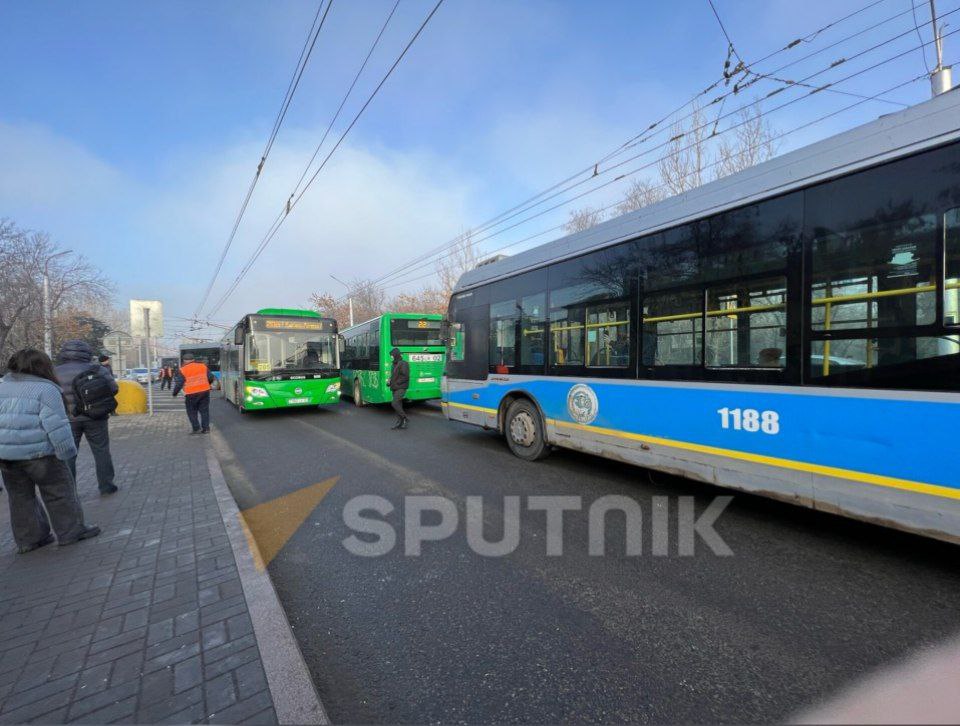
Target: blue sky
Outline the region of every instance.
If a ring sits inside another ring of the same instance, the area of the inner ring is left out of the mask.
[[[447,0],[254,269],[215,317],[229,321],[258,306],[304,304],[312,290],[339,290],[329,277],[376,277],[592,162],[718,78],[727,45],[706,0],[573,2]],[[190,317],[210,276],[274,118],[317,6],[314,1],[64,2],[2,0],[0,18],[0,215],[51,233],[65,246],[83,253],[116,281],[118,306],[131,297],[162,298],[174,332],[186,326],[171,316]],[[390,8],[393,0],[336,0],[213,296],[219,298],[280,209]],[[714,0],[740,55],[751,61],[867,4],[868,0]],[[342,129],[434,3],[403,0],[337,129]],[[910,0],[884,0],[857,16],[761,66],[766,71],[908,9]],[[798,77],[914,27],[908,12],[855,40],[785,71]],[[870,95],[923,72],[922,58],[915,52],[837,87]],[[780,150],[794,148],[898,108],[875,100],[784,140]],[[857,100],[825,92],[770,117],[775,129],[786,130]],[[488,250],[560,223],[564,209],[484,243]],[[849,74],[918,44],[915,32],[846,67]],[[929,97],[927,83],[919,81],[889,96],[909,105]],[[607,204],[617,195],[615,187],[579,203]],[[948,37],[945,56],[953,61],[960,44]],[[953,11],[960,2],[939,0],[940,13]],[[930,16],[921,2],[920,22]]]

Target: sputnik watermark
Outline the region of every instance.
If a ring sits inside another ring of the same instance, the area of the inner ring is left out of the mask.
[[[545,555],[563,556],[565,523],[570,524],[573,514],[585,510],[581,496],[527,496],[525,511],[520,496],[502,497],[502,507],[488,508],[481,496],[467,496],[461,506],[450,498],[431,495],[409,495],[403,499],[402,526],[403,553],[408,556],[420,556],[425,542],[437,542],[454,536],[460,528],[462,511],[466,541],[472,552],[485,557],[509,556],[521,545],[522,517],[546,517]],[[680,556],[694,556],[698,538],[715,556],[732,556],[733,552],[714,527],[717,521],[732,500],[732,496],[716,496],[697,516],[693,496],[655,496],[651,498],[649,524],[649,553],[653,556],[668,556],[673,552]],[[644,554],[644,510],[640,502],[626,496],[608,495],[593,500],[586,509],[588,554],[592,556],[615,555],[640,556]],[[397,528],[388,518],[396,509],[393,503],[378,495],[360,495],[347,501],[343,510],[343,521],[354,533],[342,540],[344,547],[354,555],[369,557],[383,556],[393,551],[398,542]],[[608,538],[608,520],[615,516],[623,523],[622,534]],[[484,533],[485,526],[503,532],[498,540],[487,539]],[[675,536],[675,548],[671,549],[671,539]]]

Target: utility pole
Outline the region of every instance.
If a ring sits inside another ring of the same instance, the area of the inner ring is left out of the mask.
[[[149,415],[152,416],[154,412],[153,395],[152,364],[152,357],[150,351],[150,343],[151,337],[149,308],[142,308],[144,323],[144,327],[146,336],[145,345],[147,352],[147,373],[148,407]]]
[[[353,308],[352,295],[348,296],[349,319],[349,324],[351,328],[354,324],[354,315]],[[333,275],[329,274],[331,278],[343,285],[348,289],[348,295],[352,292],[351,287]]]
[[[937,25],[937,17],[935,5],[935,0],[929,0],[931,15],[931,23],[937,60],[936,67],[931,73],[931,89],[933,98],[952,89],[952,66],[943,66],[942,27]]]

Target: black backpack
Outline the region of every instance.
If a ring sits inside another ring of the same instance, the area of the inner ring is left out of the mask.
[[[84,415],[92,419],[106,419],[117,407],[117,402],[112,391],[109,379],[101,373],[99,363],[78,374],[73,380],[72,385],[75,398],[74,416]]]

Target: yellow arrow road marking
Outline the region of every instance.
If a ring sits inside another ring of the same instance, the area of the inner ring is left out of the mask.
[[[338,481],[340,476],[335,476],[242,511],[238,515],[257,569],[262,572],[270,563]]]

